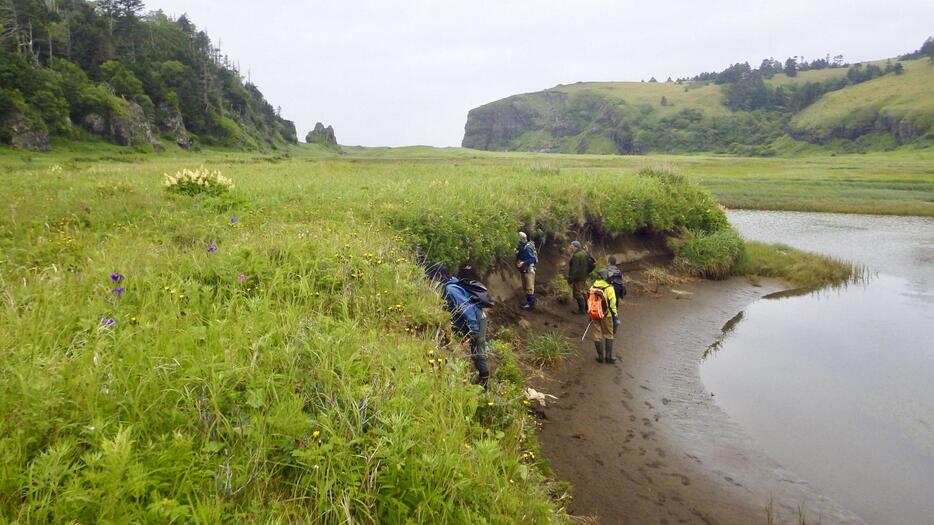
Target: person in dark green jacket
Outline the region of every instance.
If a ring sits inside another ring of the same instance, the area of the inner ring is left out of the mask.
[[[571,255],[568,270],[567,280],[572,290],[572,294],[577,306],[576,314],[584,314],[587,310],[586,300],[588,292],[587,281],[593,269],[592,257],[584,250],[580,242],[576,240],[570,244],[568,251]]]

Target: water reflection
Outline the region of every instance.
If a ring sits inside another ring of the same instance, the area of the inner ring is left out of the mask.
[[[730,220],[745,237],[768,242],[780,242],[862,264],[867,270],[855,281],[834,289],[802,290],[778,294],[754,304],[724,327],[724,336],[707,350],[700,372],[706,387],[717,394],[717,402],[774,458],[871,523],[913,524],[934,522],[934,498],[930,497],[934,479],[934,248],[934,223],[933,219],[771,212],[731,212]]]

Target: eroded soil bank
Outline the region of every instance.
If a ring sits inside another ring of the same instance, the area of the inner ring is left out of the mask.
[[[570,307],[546,292],[534,314],[517,314],[519,282],[508,271],[489,277],[495,294],[505,301],[493,314],[497,323],[518,325],[526,334],[538,331],[562,332],[579,351],[555,369],[531,374],[531,386],[560,398],[542,410],[543,428],[540,434],[544,453],[559,478],[572,483],[574,500],[569,509],[574,515],[593,516],[600,523],[702,523],[743,524],[767,522],[766,508],[771,498],[780,523],[797,522],[799,506],[812,523],[864,523],[762,453],[715,403],[715,393],[705,392],[697,368],[704,350],[719,337],[723,325],[756,299],[782,288],[777,282],[755,287],[743,278],[720,282],[700,281],[659,287],[639,285],[649,281],[644,271],[665,263],[664,253],[650,242],[627,240],[594,251],[601,264],[608,252],[622,257],[628,277],[636,280],[623,304],[621,336],[616,344],[619,362],[615,365],[596,364],[591,341],[580,342],[588,319],[570,314]],[[539,281],[549,281],[560,266],[558,254],[551,251],[540,268]]]

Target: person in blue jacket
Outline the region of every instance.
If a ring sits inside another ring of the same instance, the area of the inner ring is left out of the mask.
[[[536,265],[538,261],[534,243],[529,241],[526,233],[519,231],[519,242],[516,253],[516,266],[520,274],[527,301],[520,307],[525,310],[532,310],[536,301],[535,294],[535,279]]]
[[[429,278],[440,286],[442,295],[448,309],[452,315],[452,323],[456,331],[468,339],[471,352],[471,358],[478,373],[477,383],[487,389],[490,372],[487,360],[487,318],[483,310],[471,301],[470,296],[459,284],[459,279],[449,275],[447,268],[440,264],[432,264],[426,271]]]

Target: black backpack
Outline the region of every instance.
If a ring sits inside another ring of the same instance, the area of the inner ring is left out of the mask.
[[[593,272],[596,267],[596,261],[592,256],[588,255],[588,264],[587,269],[588,267],[587,273],[589,274]]]
[[[623,280],[622,273],[618,273],[608,278],[608,282],[612,285],[615,291],[617,301],[622,299],[627,295],[627,290],[624,284]]]
[[[482,309],[490,308],[495,305],[495,301],[490,294],[486,286],[482,283],[476,280],[466,279],[460,279],[455,285],[460,287],[465,290],[470,297],[471,302]]]

